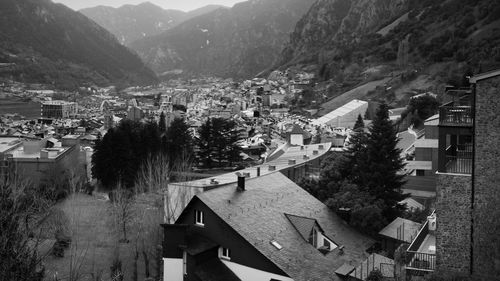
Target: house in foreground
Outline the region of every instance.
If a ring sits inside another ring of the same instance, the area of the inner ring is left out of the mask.
[[[164,229],[163,255],[164,259],[164,280],[172,281],[191,280],[235,280],[262,281],[279,280],[283,281],[300,280],[345,280],[369,256],[366,250],[370,248],[374,241],[351,228],[326,206],[278,171],[257,178],[247,179],[240,175],[237,182],[216,188],[194,196],[175,223],[163,225]]]

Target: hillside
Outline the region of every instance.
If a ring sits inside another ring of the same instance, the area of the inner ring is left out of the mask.
[[[221,9],[191,19],[157,36],[142,39],[130,45],[153,70],[160,74],[166,74],[174,71],[188,75],[211,75],[236,78],[245,77],[250,77],[271,66],[280,53],[296,23],[308,10],[314,0],[252,0],[236,4],[232,9]]]
[[[215,10],[224,7],[217,5],[209,5],[189,12],[185,12],[177,10],[166,10],[149,2],[145,2],[138,5],[126,5],[116,8],[105,6],[99,6],[78,11],[91,19],[112,33],[122,44],[127,45],[136,40],[149,36],[157,35],[187,20]]]
[[[81,85],[88,84],[106,85],[113,84],[123,85],[138,84],[148,84],[157,82],[155,74],[143,64],[140,58],[121,45],[111,34],[81,14],[72,10],[61,4],[55,4],[49,0],[2,0],[0,4],[0,62],[9,66],[0,70],[0,77],[17,80],[23,82],[46,83],[64,89],[73,89]]]
[[[465,75],[500,67],[500,2],[492,0],[450,0],[446,1],[396,0],[318,0],[297,24],[275,67],[283,69],[290,67],[305,69],[316,72],[319,82],[328,82],[336,88],[328,93],[327,101],[368,82],[390,77],[390,82],[357,98],[380,100],[396,105],[403,105],[410,94],[427,90],[438,91],[445,84],[463,86]]]

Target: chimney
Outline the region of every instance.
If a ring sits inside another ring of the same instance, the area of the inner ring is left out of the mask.
[[[309,158],[307,155],[303,155],[303,159],[306,160],[310,159]]]
[[[269,165],[268,170],[271,171],[275,171],[276,167],[277,166],[271,165]]]
[[[236,173],[237,177],[238,177],[237,188],[238,191],[245,191],[245,175],[240,173]]]
[[[313,155],[318,155],[319,153],[319,151],[318,150],[314,150],[313,153]]]
[[[296,164],[296,160],[292,159],[290,159],[289,161],[288,159],[288,164],[291,165],[295,165]]]
[[[324,145],[319,145],[318,148],[319,150],[323,150],[324,149]]]

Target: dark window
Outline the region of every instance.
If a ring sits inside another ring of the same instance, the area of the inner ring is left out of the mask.
[[[198,225],[204,225],[204,216],[203,212],[199,210],[195,210],[195,223]]]
[[[416,176],[425,176],[425,171],[423,170],[416,170]]]

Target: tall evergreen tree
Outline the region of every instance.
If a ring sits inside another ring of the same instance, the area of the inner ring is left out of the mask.
[[[353,128],[354,131],[357,131],[359,129],[364,129],[365,127],[365,126],[362,116],[359,114]]]
[[[166,117],[164,113],[165,112],[161,112],[158,126],[159,128],[160,134],[162,134],[166,132],[167,131],[166,124]]]
[[[403,169],[405,165],[401,156],[401,149],[397,148],[398,139],[397,132],[389,118],[388,113],[388,106],[385,104],[381,104],[377,111],[370,128],[370,132],[366,147],[366,161],[365,176],[361,178],[359,183],[360,187],[365,188],[375,197],[384,201],[385,205],[384,214],[387,218],[391,219],[404,211],[397,203],[407,197],[401,193],[401,189],[405,183],[403,174],[398,173]]]
[[[193,155],[193,140],[191,135],[189,131],[189,127],[182,118],[175,118],[171,124],[166,133],[167,154],[170,160],[172,166],[176,161],[186,157],[189,158]]]
[[[238,134],[236,130],[236,123],[231,120],[227,120],[223,118],[210,118],[201,127],[199,131],[199,139],[197,143],[199,148],[198,157],[199,161],[203,163],[206,166],[210,167],[215,159],[220,167],[226,164],[233,165],[231,164],[240,160],[240,153],[241,149],[235,144],[238,139]]]

